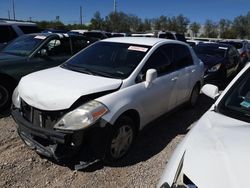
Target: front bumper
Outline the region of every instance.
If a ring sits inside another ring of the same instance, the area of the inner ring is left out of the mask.
[[[18,133],[26,145],[33,149],[38,153],[47,157],[52,158],[59,160],[72,157],[80,151],[85,151],[84,155],[88,155],[92,154],[91,158],[95,157],[96,158],[101,159],[104,157],[107,141],[109,137],[110,129],[111,125],[103,120],[99,120],[95,125],[93,125],[87,129],[76,131],[62,131],[40,127],[34,125],[30,122],[23,118],[19,109],[12,109],[12,116],[17,124]]]

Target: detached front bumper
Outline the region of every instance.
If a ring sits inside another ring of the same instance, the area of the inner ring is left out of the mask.
[[[95,158],[101,159],[104,157],[107,141],[109,137],[110,129],[111,126],[108,123],[101,119],[94,125],[93,125],[87,129],[76,131],[62,131],[40,127],[34,125],[30,122],[23,118],[19,109],[12,109],[12,116],[17,124],[18,133],[26,145],[33,149],[38,153],[47,157],[52,158],[59,160],[66,158],[70,158],[80,151],[87,151],[86,155],[93,154]]]

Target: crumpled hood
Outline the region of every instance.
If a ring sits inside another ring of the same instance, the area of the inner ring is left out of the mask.
[[[23,77],[19,83],[18,88],[19,95],[25,102],[34,107],[39,109],[48,111],[57,110],[68,109],[76,100],[82,96],[94,93],[117,89],[122,84],[122,80],[118,79],[114,79],[96,76],[76,72],[59,67],[49,69],[33,73]]]
[[[183,166],[183,171],[198,187],[207,188],[217,188],[228,187],[226,188],[250,187],[249,173],[250,165],[250,124],[245,122],[239,121],[217,113],[209,111],[198,121],[197,125],[191,131],[188,138],[185,156]]]

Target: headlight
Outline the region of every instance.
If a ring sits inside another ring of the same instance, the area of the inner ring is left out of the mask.
[[[18,87],[16,87],[12,95],[12,100],[13,104],[16,108],[20,108],[20,99],[18,89]]]
[[[106,113],[108,112],[108,109],[101,103],[97,101],[94,100],[87,103],[68,113],[59,121],[54,125],[55,130],[56,129],[67,130],[78,130],[83,129],[93,124]]]
[[[218,64],[214,66],[209,69],[208,68],[208,72],[214,72],[218,71],[221,66],[221,64]]]

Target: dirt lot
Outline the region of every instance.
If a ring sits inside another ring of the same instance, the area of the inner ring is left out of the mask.
[[[33,151],[29,150],[23,143],[18,136],[15,128],[15,124],[11,117],[7,117],[0,119],[0,187],[155,187],[163,171],[164,167],[176,146],[181,140],[187,132],[187,128],[195,121],[209,108],[212,103],[210,99],[202,95],[199,100],[197,106],[193,109],[183,107],[171,114],[166,115],[158,119],[142,131],[130,153],[120,162],[112,166],[104,166],[101,162],[86,170],[78,171],[71,170],[69,164],[56,164],[48,159],[42,158]]]

